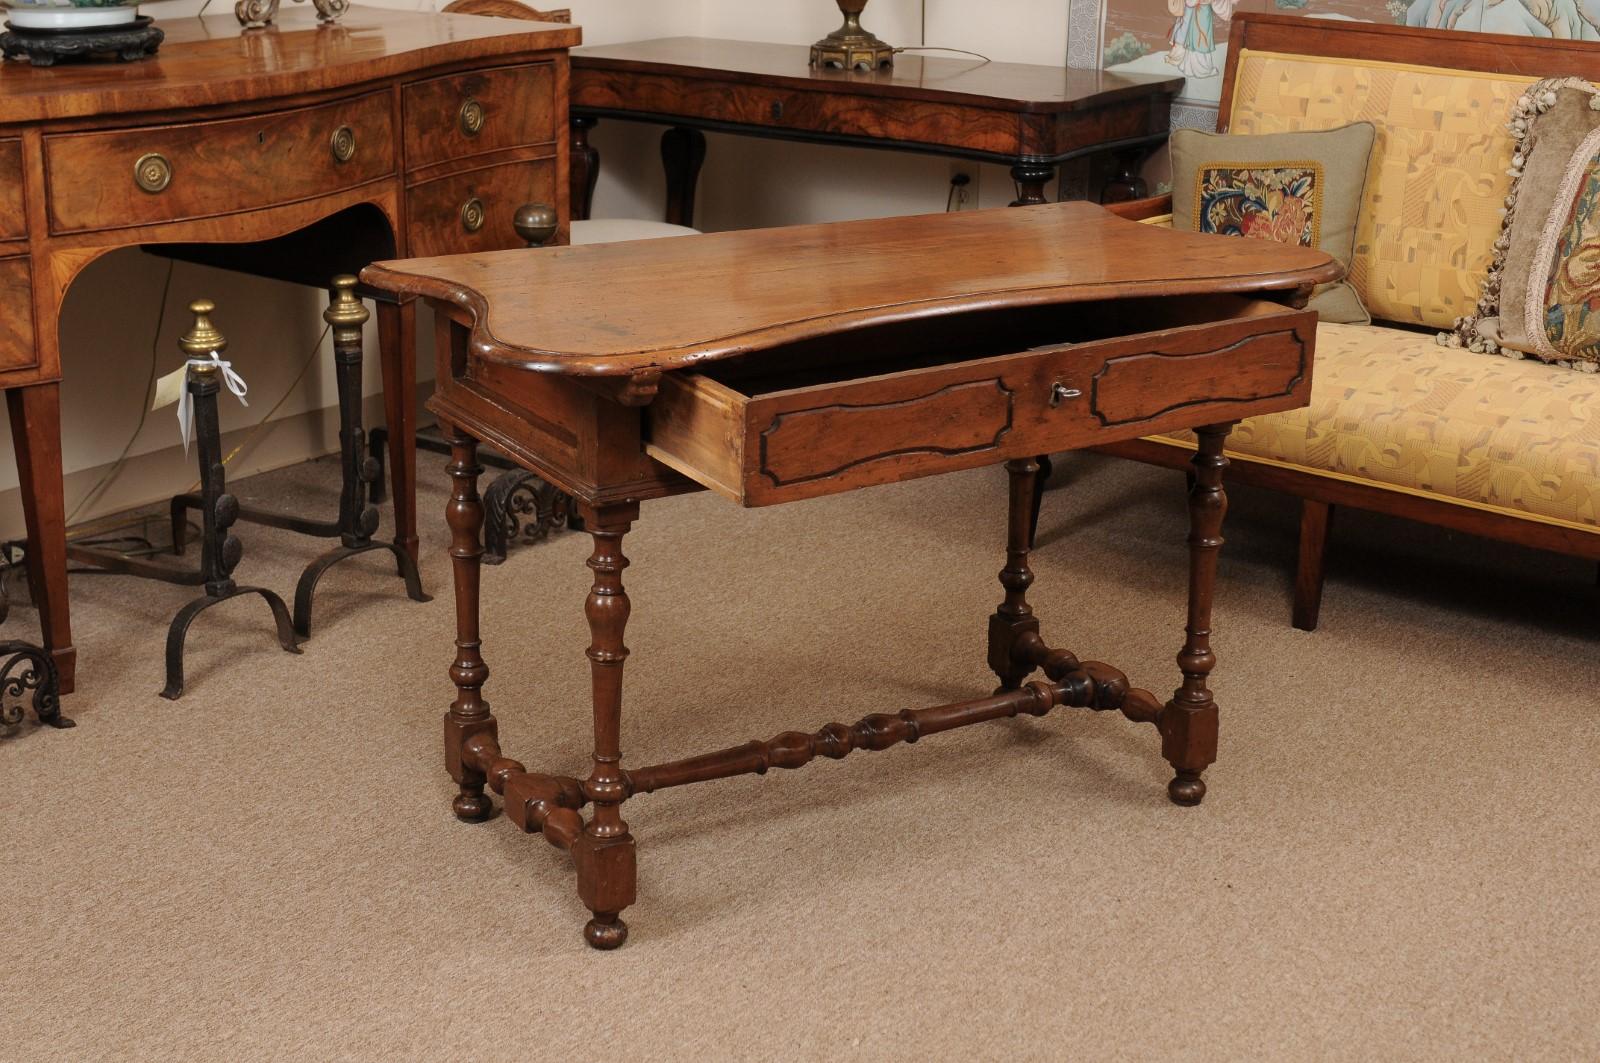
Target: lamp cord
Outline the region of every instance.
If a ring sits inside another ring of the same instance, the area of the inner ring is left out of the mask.
[[[983,54],[963,49],[935,46],[906,46],[892,49],[894,53],[931,51],[953,53],[975,57],[983,63],[993,62],[991,58]]]

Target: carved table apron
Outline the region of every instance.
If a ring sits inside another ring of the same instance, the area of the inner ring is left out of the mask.
[[[1181,234],[1123,221],[1092,205],[1071,204],[701,236],[678,240],[378,263],[363,274],[372,287],[427,298],[439,313],[437,390],[429,405],[450,428],[452,495],[447,508],[457,599],[456,697],[444,719],[446,768],[459,787],[453,809],[462,820],[484,820],[492,810],[485,788],[503,795],[508,819],[573,854],[592,947],[618,947],[628,931],[618,914],[635,900],[635,843],[621,814],[627,799],[660,789],[886,748],[970,723],[1067,706],[1113,711],[1158,727],[1175,803],[1198,804],[1216,748],[1218,712],[1209,689],[1211,604],[1225,503],[1223,442],[1233,421],[1306,404],[1310,389],[1316,315],[1299,308],[1312,287],[1339,274],[1325,254],[1258,241]],[[995,694],[955,704],[877,715],[649,767],[622,767],[621,702],[628,602],[622,541],[646,500],[705,486],[746,506],[762,506],[1003,461],[1011,480],[1003,600],[988,621],[988,663],[1000,680]],[[1047,644],[1027,599],[1035,455],[1184,427],[1199,431],[1191,493],[1189,605],[1179,687],[1169,700],[1131,686],[1120,671]],[[594,543],[587,605],[595,745],[587,778],[533,772],[503,754],[484,690],[488,675],[478,630],[483,506],[476,490],[480,439],[572,494]]]
[[[59,395],[62,372],[57,325],[70,285],[92,262],[118,247],[141,246],[173,256],[325,288],[334,277],[393,254],[445,254],[522,246],[511,222],[518,207],[533,200],[556,206],[565,243],[567,49],[580,38],[572,26],[356,8],[335,25],[319,25],[310,9],[284,10],[272,27],[243,31],[231,11],[204,18],[161,18],[167,37],[158,59],[135,63],[89,63],[41,68],[18,62],[0,62],[0,382],[9,406],[28,532],[30,577],[63,694],[74,689],[75,656],[68,611]],[[414,304],[386,300],[379,305],[378,327],[390,450],[397,544],[415,557],[414,480]]]

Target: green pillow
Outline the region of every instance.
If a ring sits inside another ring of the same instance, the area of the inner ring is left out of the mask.
[[[1175,130],[1170,140],[1173,171],[1173,228],[1181,230],[1259,238],[1323,250],[1348,269],[1376,130],[1370,122],[1357,122],[1333,130],[1259,135],[1210,134],[1190,129]],[[1371,319],[1354,287],[1344,280],[1318,286],[1309,304],[1322,321],[1367,324]]]

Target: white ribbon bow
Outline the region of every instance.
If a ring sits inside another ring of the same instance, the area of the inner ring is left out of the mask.
[[[227,388],[245,407],[249,406],[246,398],[248,387],[243,378],[232,369],[230,361],[220,359],[218,352],[211,351],[209,358],[189,358],[185,364],[185,377],[189,366],[214,366],[218,369]],[[191,397],[186,380],[179,396],[177,412],[184,449],[187,455],[193,430],[193,414]]]

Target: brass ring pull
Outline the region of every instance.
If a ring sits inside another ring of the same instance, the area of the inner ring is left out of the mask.
[[[474,196],[465,202],[461,208],[460,213],[461,223],[464,230],[469,233],[475,233],[481,229],[485,220],[485,213],[484,206],[480,198]]]
[[[1056,408],[1065,400],[1081,397],[1082,393],[1080,389],[1070,387],[1060,382],[1055,382],[1052,387],[1049,403],[1051,408]]]
[[[476,137],[484,128],[486,116],[483,106],[474,99],[468,98],[461,106],[458,116],[458,124],[461,132],[468,137]]]
[[[356,143],[354,131],[350,126],[346,125],[338,128],[332,136],[330,143],[331,153],[336,163],[343,164],[349,162],[353,157],[356,151]]]
[[[134,167],[134,178],[137,184],[143,191],[153,194],[159,193],[166,189],[170,183],[173,175],[172,165],[167,158],[158,153],[147,153],[137,160]]]

